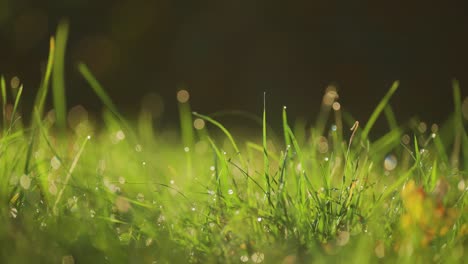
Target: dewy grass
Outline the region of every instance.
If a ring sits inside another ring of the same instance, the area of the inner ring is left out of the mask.
[[[105,91],[83,63],[77,68],[107,108],[102,117],[104,127],[97,128],[85,115],[67,114],[71,121],[67,127],[63,68],[64,44],[66,40],[66,25],[61,24],[57,37],[57,46],[52,38],[48,66],[38,92],[30,126],[22,123],[20,91],[11,99],[4,77],[0,80],[3,124],[0,140],[0,261],[7,263],[51,262],[58,263],[315,263],[335,262],[366,263],[462,263],[466,258],[468,228],[466,203],[468,154],[467,120],[463,118],[459,84],[454,82],[454,112],[445,123],[428,131],[426,125],[415,119],[407,124],[398,124],[389,103],[398,83],[394,84],[366,123],[348,130],[356,121],[336,104],[332,109],[328,93],[317,127],[306,128],[304,120],[290,126],[285,107],[280,117],[269,116],[263,106],[262,118],[258,119],[262,127],[251,131],[257,135],[245,142],[216,119],[216,115],[192,114],[207,122],[194,133],[189,99],[179,100],[181,115],[181,139],[174,140],[175,131],[160,131],[152,126],[152,119],[145,111],[135,122],[124,120]],[[374,141],[369,140],[373,125],[383,111],[391,131]],[[281,117],[283,140],[274,137],[266,121]],[[51,75],[55,114],[43,111]],[[305,135],[307,128],[312,132],[308,139]],[[221,129],[221,136],[212,136]],[[327,127],[328,118],[334,123]]]

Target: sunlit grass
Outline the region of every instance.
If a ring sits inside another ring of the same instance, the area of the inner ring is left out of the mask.
[[[144,112],[133,121],[124,119],[105,91],[83,62],[78,65],[78,69],[107,109],[102,116],[103,125],[98,126],[88,119],[84,109],[75,109],[67,114],[64,98],[63,60],[67,29],[63,23],[57,33],[57,48],[52,38],[48,65],[37,96],[31,124],[23,124],[18,106],[21,101],[21,89],[11,98],[5,79],[1,78],[3,128],[0,140],[0,200],[3,204],[0,211],[1,261],[9,263],[49,262],[56,263],[189,263],[314,263],[337,262],[374,263],[378,262],[397,263],[462,263],[466,257],[466,240],[468,232],[466,203],[468,154],[466,107],[462,100],[458,82],[453,81],[454,112],[443,125],[428,127],[415,118],[403,126],[397,123],[390,105],[391,95],[397,91],[398,82],[394,83],[367,120],[358,122],[337,103],[337,90],[328,89],[324,96],[317,121],[313,127],[305,127],[303,122],[289,123],[286,106],[279,117],[268,115],[264,108],[260,118],[253,115],[247,117],[260,123],[258,128],[248,128],[253,135],[249,141],[237,140],[237,135],[211,115],[192,113],[188,92],[184,87],[174,97],[174,103],[179,105],[181,130],[165,133],[153,127],[151,116]],[[378,118],[386,118],[391,129],[381,137],[371,141],[372,128]],[[268,125],[269,119],[282,119],[282,138],[274,138]],[[51,77],[55,112],[43,113]]]

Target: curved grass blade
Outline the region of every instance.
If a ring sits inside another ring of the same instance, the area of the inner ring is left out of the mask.
[[[242,155],[240,155],[240,151],[234,139],[231,134],[222,124],[208,116],[204,115],[194,112],[192,112],[193,115],[202,119],[209,122],[219,128],[226,136],[232,145],[237,154],[239,154],[239,157],[241,162],[244,167],[245,163],[242,157]]]
[[[56,53],[53,58],[54,60],[54,66],[52,70],[52,80],[53,100],[55,111],[57,124],[62,131],[62,133],[66,126],[66,109],[65,80],[64,82],[65,74],[64,68],[65,64],[65,52],[67,43],[68,33],[68,22],[61,22],[57,28],[56,39]]]
[[[362,140],[366,140],[370,131],[381,113],[384,109],[391,97],[397,89],[399,85],[399,81],[395,81],[387,93],[382,99],[374,110],[362,131],[361,138]]]
[[[46,70],[44,75],[44,79],[43,79],[38,92],[35,99],[35,104],[34,104],[37,109],[35,110],[39,112],[39,116],[42,116],[44,108],[44,104],[48,93],[49,84],[54,62],[55,46],[55,41],[54,37],[50,37],[49,50],[49,54],[47,62]]]

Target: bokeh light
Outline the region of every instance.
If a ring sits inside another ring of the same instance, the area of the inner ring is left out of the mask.
[[[390,171],[394,170],[396,167],[398,163],[397,158],[394,154],[387,155],[384,161],[384,166],[385,170]]]
[[[11,88],[15,89],[19,88],[19,87],[21,83],[21,81],[19,77],[18,76],[14,76],[11,80],[10,82]]]
[[[177,99],[179,103],[184,103],[188,102],[188,101],[190,97],[189,92],[186,90],[181,90],[177,92]]]
[[[205,126],[205,121],[202,119],[198,118],[194,120],[193,124],[195,129],[200,130],[204,128]]]

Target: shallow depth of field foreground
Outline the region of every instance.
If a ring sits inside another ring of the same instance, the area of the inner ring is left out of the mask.
[[[282,116],[273,116],[262,110],[264,102],[259,102],[259,112],[243,117],[251,137],[237,135],[218,121],[230,117],[192,112],[188,92],[181,89],[173,99],[180,109],[180,131],[165,131],[153,126],[153,109],[145,108],[132,120],[125,120],[85,64],[79,64],[78,69],[106,108],[102,116],[89,119],[85,109],[76,107],[66,110],[63,65],[66,30],[60,28],[55,42],[52,38],[50,58],[32,113],[20,113],[22,87],[10,89],[4,77],[1,82],[3,119],[0,143],[0,243],[0,262],[7,263],[41,262],[46,263],[373,263],[462,263],[467,257],[467,195],[468,137],[466,129],[468,114],[468,100],[462,98],[458,81],[453,81],[453,91],[446,92],[455,100],[453,114],[442,124],[425,123],[415,119],[398,124],[391,108],[391,96],[398,91],[398,81],[392,85],[367,120],[356,120],[339,105],[337,91],[331,88],[326,90],[322,101],[313,102],[321,112],[311,125],[288,121],[286,106]],[[386,120],[389,132],[380,137],[374,136],[372,129],[377,119]],[[282,121],[282,129],[276,131],[268,125],[271,120]],[[46,111],[48,93],[53,100],[54,111]]]

